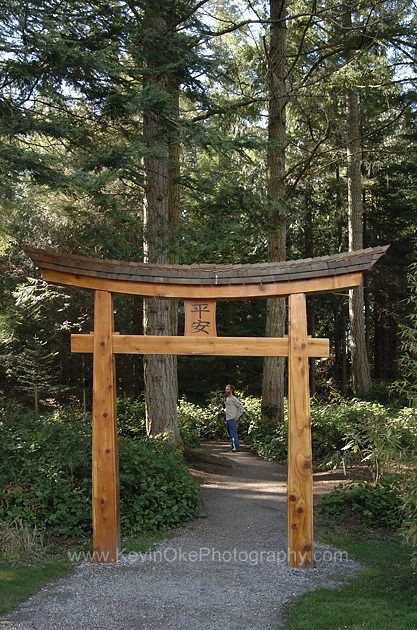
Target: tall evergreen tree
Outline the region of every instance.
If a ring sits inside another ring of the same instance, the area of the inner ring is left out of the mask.
[[[363,248],[363,200],[362,177],[362,161],[359,104],[359,96],[357,87],[353,85],[347,88],[346,101],[347,123],[347,172],[348,194],[347,198],[348,212],[348,224],[349,252]],[[350,342],[352,361],[352,369],[355,394],[361,397],[365,396],[369,393],[371,385],[370,373],[365,334],[365,316],[364,289],[363,284],[349,291]],[[354,51],[351,46],[352,32],[352,6],[350,2],[344,2],[343,7],[342,25],[344,30],[345,54],[346,63],[349,64],[354,59]]]
[[[285,180],[286,126],[287,80],[286,55],[286,0],[270,0],[270,39],[267,62],[268,66],[268,137],[267,160],[267,191],[270,213],[270,223],[268,227],[268,261],[273,262],[286,260],[286,225],[284,208],[286,195]],[[278,422],[283,418],[284,406],[284,375],[285,363],[283,358],[265,357],[264,362],[262,388],[262,399],[263,419]],[[286,312],[286,302],[284,298],[268,299],[267,306],[266,337],[283,337],[285,332]]]

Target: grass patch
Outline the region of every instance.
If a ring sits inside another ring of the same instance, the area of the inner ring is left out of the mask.
[[[30,559],[26,562],[21,561],[16,562],[0,557],[0,614],[5,614],[35,593],[44,585],[68,574],[73,570],[75,564],[68,559],[72,552],[79,552],[82,556],[89,553],[91,546],[91,541],[80,541],[75,548],[72,544],[67,546],[63,540],[60,545],[56,541],[43,549],[43,556]],[[158,542],[171,536],[170,530],[157,530],[127,537],[122,540],[122,549],[124,553],[146,553],[153,549]]]
[[[298,598],[289,612],[288,630],[336,630],[341,629],[370,630],[399,630],[417,627],[416,582],[411,566],[411,551],[397,535],[385,532],[376,532],[369,529],[354,527],[348,527],[330,532],[319,531],[320,540],[333,546],[344,549],[354,558],[366,565],[351,582],[338,589],[321,589]]]
[[[7,562],[0,561],[0,613],[3,614],[9,611],[19,603],[25,600],[32,595],[42,586],[48,582],[56,579],[68,573],[71,568],[71,564],[64,559],[56,560],[52,559],[48,559],[43,561],[25,565],[14,565]]]
[[[145,554],[155,548],[156,544],[163,540],[171,539],[172,534],[170,530],[161,529],[151,532],[144,532],[139,536],[128,536],[122,540],[122,553],[127,554],[132,554],[136,553],[141,554]]]

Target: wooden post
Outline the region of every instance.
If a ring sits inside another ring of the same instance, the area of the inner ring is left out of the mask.
[[[117,434],[115,368],[113,349],[113,310],[112,293],[105,291],[95,290],[94,324],[93,387],[92,441],[92,493],[93,515],[93,562],[112,563],[117,561],[120,548],[120,518],[119,495],[118,451]]]
[[[292,567],[308,568],[313,566],[313,504],[312,481],[312,458],[310,408],[306,297],[302,293],[289,295],[289,353],[288,376],[288,565]]]

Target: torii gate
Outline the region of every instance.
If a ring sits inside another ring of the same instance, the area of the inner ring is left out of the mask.
[[[307,333],[306,294],[352,288],[360,285],[364,272],[370,269],[388,247],[384,246],[329,256],[276,263],[262,263],[246,265],[178,265],[168,266],[95,259],[25,247],[24,251],[42,271],[42,278],[51,283],[94,290],[94,333],[70,335],[72,352],[93,354],[92,471],[93,562],[116,562],[120,551],[119,487],[115,371],[114,354],[138,354],[256,356],[288,356],[288,566],[307,568],[313,566],[313,511],[311,431],[308,358],[329,356],[329,339],[310,338]],[[218,337],[216,330],[216,301],[223,299],[264,298],[288,295],[288,336],[281,338]],[[184,299],[185,305],[185,336],[161,336],[121,335],[114,332],[112,293],[121,293],[149,297]]]

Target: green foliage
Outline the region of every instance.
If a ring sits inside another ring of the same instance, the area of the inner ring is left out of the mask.
[[[289,630],[334,630],[338,629],[363,630],[403,630],[416,626],[417,620],[415,601],[415,576],[410,565],[410,550],[402,542],[398,536],[385,530],[376,532],[369,527],[348,526],[344,528],[331,528],[327,526],[317,531],[320,540],[334,547],[345,550],[351,558],[356,559],[363,566],[345,584],[329,589],[318,589],[297,599],[291,608],[287,626]]]
[[[352,517],[365,521],[370,525],[389,527],[400,531],[413,551],[413,563],[417,564],[417,494],[416,490],[417,422],[416,410],[412,408],[395,409],[385,408],[381,404],[356,401],[349,401],[335,406],[334,415],[339,421],[337,426],[340,430],[344,424],[343,438],[345,446],[334,451],[332,456],[324,461],[325,465],[340,465],[342,458],[346,465],[355,464],[367,465],[373,476],[374,483],[365,482],[336,489],[321,501],[318,511],[344,521]],[[390,472],[395,469],[398,473],[395,477]],[[328,410],[327,406],[322,411],[326,415]]]
[[[269,461],[278,461],[281,463],[285,463],[287,459],[287,421],[285,420],[278,426],[272,422],[266,422],[259,420],[251,424],[248,436],[254,449],[260,456]]]
[[[401,392],[409,401],[412,407],[407,409],[402,409],[399,414],[403,428],[414,436],[414,448],[417,434],[417,318],[417,265],[414,265],[408,277],[410,292],[409,304],[411,308],[406,323],[402,326],[401,337],[403,354],[400,360],[400,365],[403,379],[394,383],[392,389],[396,392]],[[401,531],[406,541],[413,549],[412,561],[415,568],[417,567],[417,465],[416,448],[407,450],[407,456],[404,461],[410,470],[402,486],[401,492],[403,521]]]
[[[181,434],[185,445],[190,446],[198,446],[201,440],[218,439],[225,439],[227,435],[225,417],[225,395],[222,391],[218,390],[208,395],[208,404],[204,407],[191,403],[184,399],[180,401],[178,409]],[[257,397],[245,396],[239,392],[235,392],[245,408],[245,411],[239,419],[238,424],[239,435],[244,439],[248,439],[248,434],[250,433],[252,425],[257,423],[260,413],[260,401]]]
[[[343,460],[346,466],[356,463],[364,463],[369,466],[376,482],[385,467],[389,466],[391,461],[397,459],[402,451],[412,451],[416,446],[416,436],[407,426],[406,415],[405,411],[398,412],[380,404],[353,400],[338,405],[333,411],[339,431],[343,433],[343,446],[335,447],[334,451],[330,458],[325,464],[338,466]],[[332,410],[326,407],[325,414]]]
[[[399,390],[399,389],[393,386],[392,382],[385,380],[373,380],[371,384],[371,389],[369,393],[366,397],[366,400],[373,402],[380,403],[384,405],[403,406],[407,405],[407,398]]]
[[[145,403],[128,396],[123,396],[117,399],[117,408],[118,430],[119,434],[126,437],[139,438],[146,435],[146,416]]]
[[[127,531],[134,532],[164,528],[170,528],[197,515],[200,506],[198,488],[197,484],[188,474],[185,465],[177,454],[173,451],[170,442],[161,438],[136,441],[126,438],[120,438],[120,454],[121,514],[122,524]]]
[[[401,493],[402,505],[401,503],[402,519],[401,532],[404,538],[413,550],[412,557],[412,561],[414,568],[417,568],[417,465],[414,460],[412,471],[405,479],[401,489]]]
[[[203,432],[205,424],[204,416],[205,418],[204,409],[184,399],[180,399],[178,407],[178,411],[180,428],[180,433],[181,439],[185,447],[194,448],[199,446],[203,437]]]
[[[400,361],[400,366],[402,373],[403,379],[396,382],[392,385],[392,389],[398,391],[407,397],[411,405],[417,408],[417,310],[417,265],[414,264],[408,276],[408,281],[410,293],[410,297],[407,302],[410,308],[410,311],[406,321],[401,328],[402,355]]]
[[[340,420],[337,415],[337,406],[313,404],[311,411],[313,455],[314,461],[320,461],[329,457],[342,448],[344,432]],[[264,422],[259,414],[249,426],[249,439],[258,454],[268,460],[276,460],[286,464],[287,456],[288,428],[287,430],[288,416],[287,404],[285,404],[283,421],[279,426],[272,422]]]
[[[7,402],[0,409],[1,456],[0,461],[0,520],[9,521],[18,517],[22,519],[30,529],[37,528],[59,536],[74,537],[89,534],[91,522],[91,431],[89,418],[69,409],[57,410],[52,414],[34,415]],[[198,514],[200,502],[198,487],[188,474],[180,456],[173,451],[171,445],[164,439],[153,440],[122,435],[120,439],[120,465],[121,517],[124,528],[130,533],[162,526],[171,527]]]
[[[53,385],[54,378],[53,374],[54,360],[59,353],[47,351],[47,342],[42,340],[35,335],[27,340],[26,347],[20,352],[16,354],[9,354],[4,357],[6,368],[6,374],[10,377],[14,378],[20,388],[31,396],[34,402],[34,409],[38,413],[39,405],[39,396],[44,395],[51,395],[58,389]]]
[[[69,388],[58,382],[57,376],[60,375],[62,358],[58,349],[59,337],[68,327],[68,322],[64,325],[60,323],[68,304],[68,296],[60,290],[58,290],[44,282],[33,278],[27,278],[25,282],[17,284],[6,296],[3,315],[0,327],[0,357],[10,384],[26,394],[26,398],[32,401],[37,412],[41,398],[56,396]]]
[[[267,77],[268,6],[243,7],[242,3],[213,3],[209,17],[202,3],[194,2],[110,3],[65,0],[56,7],[47,0],[29,2],[5,1],[0,8],[0,33],[4,47],[0,76],[7,89],[3,96],[0,145],[0,182],[2,186],[0,221],[17,240],[80,254],[139,260],[143,258],[144,159],[166,160],[163,138],[181,144],[181,228],[167,240],[181,262],[259,262],[266,259],[273,206],[268,198],[265,177]],[[414,92],[407,93],[408,81],[395,81],[389,37],[401,32],[401,46],[395,46],[395,68],[411,61],[406,41],[413,43],[412,14],[405,2],[398,11],[384,5],[382,9],[355,7],[353,36],[337,25],[341,15],[331,3],[312,12],[310,20],[301,4],[288,21],[289,82],[295,87],[288,96],[286,159],[287,167],[285,215],[288,219],[288,258],[304,257],[310,239],[314,256],[346,249],[345,115],[341,90],[360,82],[363,170],[366,191],[367,245],[393,241],[394,246],[369,279],[369,313],[389,313],[394,322],[402,316],[405,285],[404,266],[414,253],[416,160],[411,146],[415,135]],[[243,382],[248,390],[260,393],[260,359],[250,358],[244,364],[216,358],[205,362],[201,371],[187,370],[185,391],[204,393],[219,386],[226,367],[231,373],[229,380]],[[226,306],[228,317],[218,321],[238,334],[247,331],[263,334],[265,309],[259,302],[250,309],[242,304]],[[316,328],[328,335],[338,318],[329,308],[333,295],[316,308]],[[27,284],[28,266],[21,257],[5,263],[7,283]],[[67,345],[61,339],[60,358],[66,353],[62,382],[74,384],[80,371],[68,356]],[[92,313],[88,297],[72,298],[67,324],[72,327],[81,311]],[[140,378],[131,379],[127,360],[117,373],[128,393],[140,391]],[[377,325],[378,317],[370,318],[370,340],[379,336],[395,349],[395,333],[387,341],[385,321]],[[165,134],[144,134],[141,123],[147,115],[165,129]],[[329,361],[317,386],[322,389],[328,377],[341,377]],[[254,31],[246,23],[239,28],[242,12],[252,19],[266,18]],[[141,315],[126,308],[120,321],[137,325]],[[180,86],[180,114],[176,114],[170,87]],[[346,65],[343,52],[347,44],[355,49],[354,60]],[[346,347],[346,321],[335,346]],[[223,24],[232,28],[222,37],[212,36]],[[23,348],[33,332],[27,328],[19,341]],[[381,360],[381,373],[392,362],[395,377],[395,361]],[[50,295],[49,314],[57,315]],[[53,330],[44,313],[45,331]]]
[[[323,404],[313,399],[311,410],[313,459],[325,468],[339,467],[343,458],[346,465],[365,461],[379,469],[382,461],[387,461],[399,446],[412,450],[415,446],[415,436],[409,427],[411,411],[403,410],[396,412],[379,404],[355,400],[343,400],[330,404]],[[287,410],[285,409],[284,421],[278,427],[271,423],[262,423],[260,417],[250,426],[249,436],[255,448],[260,455],[272,459],[286,460],[287,438]]]
[[[89,531],[90,523],[90,511],[89,507],[91,492],[90,450],[91,438],[90,423],[66,414],[62,420],[57,412],[54,417],[46,415],[38,416],[20,410],[13,415],[8,408],[6,417],[3,410],[1,421],[1,443],[2,454],[0,468],[1,489],[0,494],[0,518],[5,520],[20,517],[30,527],[46,528],[52,533],[64,536],[79,536]]]
[[[40,587],[65,575],[70,571],[71,566],[67,559],[61,558],[43,558],[38,561],[22,564],[12,564],[9,562],[0,561],[0,615],[8,612],[27,599],[39,590]]]
[[[401,502],[398,477],[391,479],[385,479],[378,483],[363,482],[345,485],[341,486],[322,498],[317,508],[318,514],[331,518],[336,522],[352,522],[352,520],[363,521],[374,528],[383,527],[399,530],[402,522],[401,511]]]
[[[319,511],[340,521],[355,518],[372,525],[400,530],[408,544],[414,549],[413,562],[417,564],[417,478],[415,462],[417,454],[417,411],[413,408],[392,408],[366,401],[344,400],[339,397],[331,404],[321,404],[314,399],[311,407],[313,459],[325,468],[355,465],[367,466],[374,478],[374,483],[366,482],[345,486],[332,492],[320,502]],[[287,411],[283,423],[278,426],[271,423],[262,423],[259,416],[250,426],[248,437],[257,453],[264,458],[285,463],[287,458]],[[395,478],[389,472],[396,469],[400,474]]]

